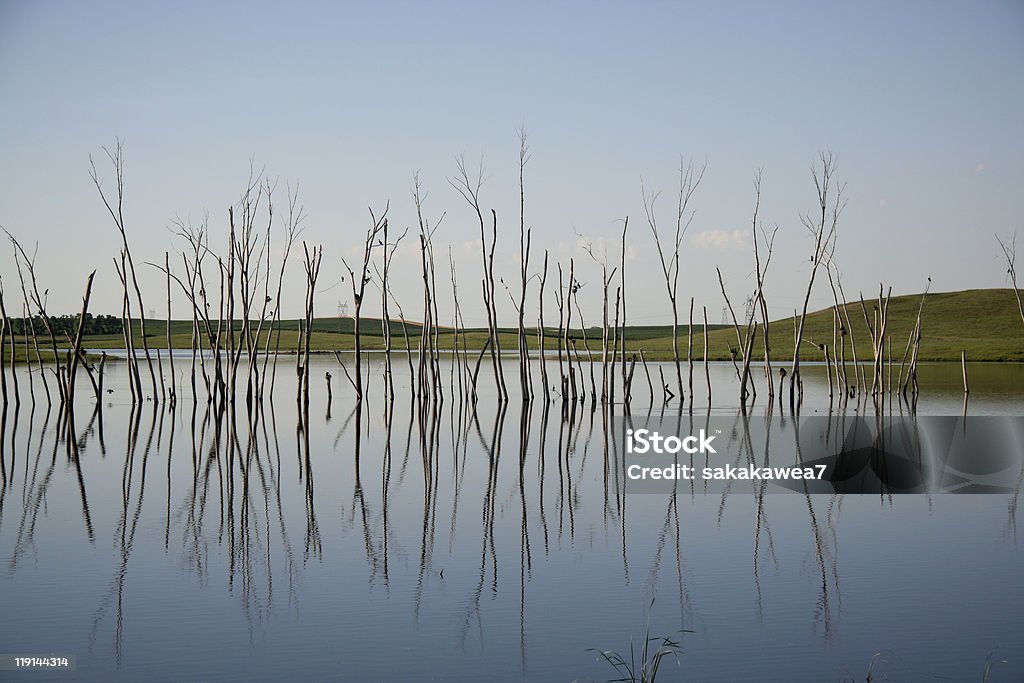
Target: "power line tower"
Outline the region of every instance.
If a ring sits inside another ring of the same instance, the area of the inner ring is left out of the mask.
[[[749,321],[753,314],[755,303],[755,299],[753,295],[749,295],[745,302],[745,313],[744,320]]]
[[[338,301],[338,317],[348,317],[348,303],[344,301]]]
[[[723,305],[721,316],[721,325],[725,325],[729,324],[728,311],[728,307]]]

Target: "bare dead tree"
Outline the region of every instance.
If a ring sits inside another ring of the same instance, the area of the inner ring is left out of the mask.
[[[123,247],[120,254],[120,261],[114,260],[115,268],[122,285],[123,294],[122,301],[122,327],[125,346],[127,352],[131,394],[133,403],[141,402],[144,398],[134,344],[133,324],[129,291],[127,268],[127,258]]]
[[[461,342],[460,335],[461,330],[460,323],[460,306],[457,287],[457,277],[455,263],[451,245],[448,245],[448,254],[450,277],[452,288],[453,314],[452,347],[452,384],[454,393],[454,387],[458,387],[460,406],[464,404],[467,393],[466,374],[466,366],[463,361],[465,350]],[[457,370],[458,382],[455,381],[455,374]]]
[[[619,339],[620,321],[620,314],[623,309],[624,303],[621,288],[617,286],[614,310],[614,316],[612,352],[611,356],[612,360],[611,368],[609,374],[610,378],[609,385],[609,403],[614,404],[615,400],[615,387],[614,378],[615,362],[619,349],[620,337]],[[628,412],[628,403],[624,407]]]
[[[23,334],[25,359],[27,360],[29,394],[32,405],[35,406],[35,395],[34,378],[32,372],[32,360],[29,342],[30,337],[29,334]],[[31,314],[27,304],[23,304],[23,319],[31,321]],[[42,361],[38,357],[38,345],[37,348],[37,361],[39,365],[39,373],[45,377],[42,367]],[[35,339],[34,329],[33,327],[32,338]],[[48,391],[47,396],[49,397]]]
[[[625,271],[625,266],[627,255],[626,237],[628,228],[629,217],[627,215],[623,221],[623,228],[621,238],[621,258],[619,270],[620,283],[619,288],[621,293],[622,307],[621,327],[618,336],[621,347],[621,366],[624,404],[628,407],[631,399],[631,386],[632,372],[627,373],[626,366],[627,341],[626,337],[627,321]]]
[[[687,353],[688,375],[688,394],[691,398],[690,407],[690,412],[692,412],[693,406],[693,337],[693,314],[695,299],[691,296],[690,301],[687,334]]]
[[[759,168],[754,177],[756,199],[752,222],[752,238],[754,250],[756,283],[755,304],[755,311],[760,311],[762,326],[762,339],[764,354],[764,371],[767,395],[767,404],[770,408],[774,403],[774,385],[771,362],[769,336],[769,318],[764,290],[764,280],[773,251],[777,226],[768,234],[758,220],[762,180],[762,172]],[[748,321],[748,338],[750,342],[744,353],[745,374],[749,374],[749,365],[753,355],[753,339],[752,334],[756,328],[753,314]],[[758,237],[759,231],[767,253],[763,265],[761,261],[761,252]]]
[[[563,275],[561,263],[557,264],[559,276],[559,284],[558,288],[555,292],[555,296],[559,314],[559,322],[557,332],[557,356],[558,360],[560,381],[559,385],[560,389],[560,395],[563,402],[567,400],[568,394],[568,385],[563,356],[563,349],[565,349],[565,314],[564,310],[565,298]]]
[[[887,351],[887,373],[886,371],[887,379],[886,396],[891,397],[892,395],[892,336],[890,335],[886,339]]]
[[[613,373],[609,371],[609,357],[614,361],[615,355],[610,346],[609,289],[618,268],[611,268],[610,272],[607,251],[602,248],[600,257],[595,253],[593,242],[577,232],[576,234],[582,248],[589,256],[594,263],[600,266],[601,270],[602,296],[602,377],[600,399],[601,403],[606,403],[610,400],[609,382],[614,380]],[[574,291],[578,312],[584,332],[584,338],[586,343],[586,331],[582,321],[583,317],[579,306],[578,289]],[[591,357],[591,375],[593,361]],[[592,398],[596,401],[596,395]]]
[[[801,313],[797,320],[797,326],[794,339],[794,352],[790,382],[790,404],[791,412],[796,412],[797,404],[796,392],[802,385],[800,378],[800,354],[805,320],[816,274],[820,265],[829,261],[834,250],[838,219],[845,205],[844,192],[845,184],[837,185],[834,176],[836,171],[837,161],[831,152],[823,152],[819,154],[820,169],[811,167],[818,200],[818,211],[814,214],[805,214],[801,216],[801,221],[812,236],[813,249],[810,257],[811,271]]]
[[[389,292],[388,278],[390,266],[390,257],[394,248],[389,241],[388,227],[385,223],[382,232],[382,266],[380,271],[374,263],[374,269],[380,283],[381,301],[381,329],[384,342],[384,354],[385,358],[383,374],[384,394],[385,403],[394,402],[394,386],[391,361],[392,347],[390,312],[388,307]]]
[[[920,318],[919,318],[913,332],[913,343],[907,381],[910,386],[911,392],[909,403],[916,405],[917,397],[919,393],[919,388],[917,376],[917,368],[920,349],[920,344],[922,336],[922,328]],[[906,385],[905,383],[903,393],[906,399]]]
[[[706,169],[706,162],[699,170],[695,169],[692,161],[686,162],[681,157],[679,169],[679,184],[676,211],[675,230],[670,242],[667,237],[663,240],[657,224],[655,205],[660,193],[656,192],[648,195],[641,181],[641,190],[646,218],[654,236],[667,292],[673,315],[672,332],[673,356],[676,369],[677,383],[680,399],[684,401],[683,384],[678,339],[679,312],[677,303],[680,268],[680,253],[683,239],[695,213],[688,206],[702,179]],[[671,248],[671,252],[667,252],[666,246]]]
[[[403,336],[405,344],[406,356],[409,372],[410,382],[415,382],[415,374],[412,359],[412,347],[408,331],[407,320],[404,314],[400,301],[394,296],[393,301],[398,310],[402,325]]]
[[[965,405],[965,411],[966,409],[966,402],[970,392],[966,363],[966,351],[962,349],[961,354],[961,362],[963,386]]]
[[[264,383],[267,373],[267,361],[269,357],[271,334],[275,336],[273,359],[269,397],[272,399],[276,375],[277,362],[280,350],[281,326],[281,294],[284,274],[291,250],[295,240],[302,230],[301,226],[305,218],[304,208],[299,202],[299,187],[297,183],[294,189],[289,186],[287,199],[288,205],[287,216],[285,220],[285,237],[283,253],[278,274],[276,292],[273,299],[274,308],[271,317],[271,326],[266,341],[263,371]],[[264,388],[261,382],[260,396],[262,400]]]
[[[707,390],[707,406],[709,415],[712,403],[712,389],[709,368],[709,354],[707,310],[706,305],[703,309],[703,362],[706,380]]]
[[[449,246],[449,257],[451,276],[454,311],[454,333],[455,343],[454,347],[455,361],[460,367],[460,396],[463,392],[468,396],[470,392],[470,376],[468,350],[468,344],[465,329],[465,323],[461,310],[460,299],[458,294],[456,269],[454,257]],[[459,351],[461,347],[461,360]]]
[[[4,291],[2,281],[0,277],[0,394],[2,394],[3,404],[5,409],[8,403],[8,396],[6,370],[6,360],[4,356],[6,348],[6,344],[9,322],[4,301]],[[13,357],[12,359],[12,370],[13,368]],[[12,335],[12,345],[13,343],[13,333]]]
[[[589,345],[587,330],[579,300],[578,294],[580,288],[576,287],[572,294],[580,321],[580,325],[584,346],[587,356],[591,391],[590,393],[592,405],[596,405],[597,399],[596,384],[594,370],[594,358]],[[607,369],[605,368],[604,376],[607,381]],[[604,354],[606,363],[607,357],[607,350],[606,348]],[[605,320],[605,329],[607,329],[607,320]],[[607,301],[605,305],[607,311]]]
[[[871,394],[877,404],[881,406],[881,401],[884,394],[884,346],[887,324],[887,316],[889,299],[891,294],[891,286],[888,293],[883,298],[883,287],[880,283],[879,288],[878,303],[873,309],[873,313],[870,319],[862,294],[859,299],[865,323],[872,340],[873,369],[872,378]]]
[[[739,347],[743,362],[740,374],[741,392],[741,405],[745,407],[748,396],[747,387],[748,381],[756,399],[756,388],[750,375],[750,370],[757,331],[757,315],[759,311],[762,315],[766,370],[766,377],[768,388],[769,406],[772,402],[773,392],[770,370],[769,348],[767,340],[768,334],[767,309],[764,299],[764,281],[772,256],[777,227],[769,236],[758,222],[758,217],[761,193],[761,172],[757,171],[754,181],[756,197],[752,220],[752,234],[755,262],[756,287],[752,297],[754,305],[750,307],[745,324],[745,332],[741,340],[737,329]],[[758,231],[761,232],[766,254],[762,262]]]
[[[220,307],[216,333],[212,322],[203,269],[203,261],[208,254],[212,254],[208,245],[207,224],[205,218],[202,226],[195,226],[176,218],[172,223],[177,229],[176,235],[184,238],[190,246],[193,255],[182,254],[184,279],[174,274],[170,267],[169,258],[165,258],[164,264],[146,263],[161,271],[171,280],[175,281],[192,306],[191,355],[191,384],[194,404],[198,399],[196,380],[197,360],[207,393],[207,403],[212,402],[216,395],[221,397],[220,388],[225,386],[220,359],[223,303]],[[202,337],[213,353],[215,376],[212,381],[206,368],[205,356],[200,353]],[[214,255],[218,263],[219,276],[222,282],[222,295],[224,274],[221,260]],[[168,319],[171,312],[168,307]],[[171,367],[173,376],[173,360]]]
[[[0,282],[0,314],[3,318],[4,328],[4,337],[9,336],[10,340],[10,354],[9,358],[11,369],[11,380],[15,406],[20,406],[20,398],[18,378],[15,368],[15,338],[13,326],[11,319],[8,315],[4,304],[3,295],[2,282]],[[5,398],[6,398],[6,374],[4,374],[3,386]],[[0,343],[0,357],[3,353],[3,345]],[[2,363],[0,363],[0,372],[3,371]]]
[[[25,354],[28,376],[29,395],[33,405],[35,401],[34,378],[32,367],[33,359],[29,347],[29,339],[33,340],[36,351],[36,358],[39,365],[39,373],[43,375],[41,358],[39,356],[34,316],[30,314],[29,302],[24,275],[21,269],[20,257],[16,246],[14,252],[14,257],[17,268],[22,298],[21,304],[23,313],[22,334],[25,346]],[[14,359],[13,350],[17,341],[12,332],[12,372],[14,372]],[[49,398],[49,392],[47,388],[47,395]]]
[[[434,380],[433,385],[433,402],[432,406],[434,422],[436,425],[438,412],[443,404],[444,398],[443,383],[441,379],[440,354],[439,355],[440,326],[437,322],[439,317],[437,301],[439,297],[432,295],[431,300],[432,305],[433,337],[431,344],[432,375]],[[436,272],[432,240],[427,245],[427,251],[432,293],[437,293]]]
[[[371,225],[364,237],[362,262],[358,276],[343,257],[342,262],[349,274],[349,279],[352,291],[355,311],[354,320],[355,380],[356,401],[361,402],[363,398],[363,386],[361,366],[361,358],[362,354],[360,325],[361,321],[361,309],[364,298],[366,284],[371,280],[368,272],[371,258],[372,250],[377,245],[378,235],[383,231],[383,225],[387,220],[389,205],[386,205],[379,219],[370,208]]]
[[[257,403],[261,402],[268,358],[269,345],[273,330],[267,330],[263,356],[262,368],[259,363],[259,347],[264,335],[264,330],[268,322],[268,314],[272,319],[273,311],[271,305],[273,298],[270,294],[272,275],[272,236],[274,219],[273,204],[273,189],[268,180],[266,189],[267,195],[268,215],[262,248],[263,274],[260,279],[264,282],[256,331],[253,335],[253,351],[249,358],[247,390],[247,400]],[[256,289],[258,285],[254,285],[254,295]]]
[[[851,393],[851,388],[848,380],[846,364],[846,339],[850,332],[845,309],[845,304],[841,306],[837,289],[833,275],[834,261],[830,260],[826,265],[826,272],[833,295],[834,307],[833,358],[835,362],[835,368],[837,384],[840,388],[843,404],[847,401]],[[854,383],[856,386],[856,375]],[[854,370],[856,374],[856,364]]]
[[[527,144],[527,138],[525,128],[520,128],[519,172],[520,216],[519,226],[520,268],[520,294],[518,308],[518,333],[520,369],[520,377],[523,403],[533,400],[532,384],[530,380],[529,352],[524,318],[527,290],[531,235],[532,229],[525,229],[525,198],[524,175],[525,167],[530,157]]]
[[[545,402],[550,402],[550,389],[547,371],[547,364],[545,348],[544,305],[544,296],[548,267],[548,250],[544,251],[544,260],[540,284],[538,294],[538,351],[541,377],[544,388]]]
[[[75,337],[68,355],[67,385],[63,393],[67,398],[69,413],[73,408],[73,401],[77,369],[83,356],[82,345],[83,336],[91,293],[93,281],[96,272],[95,270],[88,274],[82,308]],[[77,435],[72,432],[68,434],[69,441],[76,441]]]
[[[1007,245],[998,235],[996,237],[1004,256],[1007,266],[1007,273],[1009,276],[1022,321],[1024,323],[1024,307],[1020,291],[1017,284],[1015,265],[1015,259],[1016,233]]]
[[[259,348],[259,338],[266,315],[269,296],[266,289],[261,297],[258,293],[260,280],[269,280],[269,260],[267,273],[263,273],[264,257],[269,254],[272,225],[274,220],[273,196],[274,186],[263,178],[264,170],[256,171],[250,162],[249,181],[236,206],[229,209],[229,273],[228,284],[231,307],[229,314],[230,394],[234,400],[241,358],[244,354],[248,360],[245,373],[245,394],[247,409],[251,412],[259,392],[258,368],[256,361]],[[234,282],[236,274],[241,327],[238,340],[234,336],[235,311],[234,306],[235,291]],[[264,205],[266,213],[266,227],[260,230],[257,222]],[[253,324],[257,299],[260,299],[258,320],[254,331]]]
[[[171,407],[175,407],[177,400],[177,396],[175,388],[175,378],[174,363],[172,345],[171,305],[172,301],[169,252],[165,251],[166,288],[167,304],[166,335],[166,343],[171,381],[171,386],[169,398]]]
[[[424,304],[420,346],[419,371],[419,395],[423,401],[428,397],[425,389],[430,388],[430,397],[436,403],[442,399],[439,359],[437,347],[439,330],[437,319],[436,275],[433,252],[433,236],[445,217],[443,213],[432,225],[423,212],[423,204],[426,198],[418,174],[414,178],[413,198],[416,209],[420,246]]]
[[[191,354],[191,370],[190,381],[194,404],[198,402],[198,393],[196,379],[197,361],[207,394],[207,401],[212,400],[212,386],[206,369],[205,358],[200,352],[201,338],[204,334],[211,345],[213,338],[209,318],[209,311],[202,277],[202,262],[208,251],[205,247],[206,219],[198,228],[178,218],[171,222],[179,231],[177,235],[186,239],[192,249],[192,262],[186,253],[182,252],[184,280],[175,276],[165,264],[168,275],[178,283],[192,307]]]
[[[568,285],[568,291],[566,295],[565,310],[564,347],[566,351],[569,387],[570,394],[573,404],[577,402],[578,395],[575,372],[573,362],[573,355],[570,350],[574,350],[574,344],[570,344],[570,335],[572,311],[572,298],[575,294],[580,286],[575,277],[574,270],[574,260],[570,258],[569,266]]]
[[[56,366],[55,374],[58,379],[58,387],[61,403],[66,401],[62,376],[65,370],[58,354],[55,337],[46,308],[46,300],[49,289],[40,295],[38,282],[35,272],[36,252],[30,257],[20,243],[10,232],[3,228],[4,233],[8,236],[14,248],[15,261],[21,287],[26,314],[26,359],[31,363],[27,343],[29,333],[31,336],[33,346],[48,405],[52,402],[49,387],[43,365],[35,323],[36,314],[40,318],[43,328],[49,337],[50,347]],[[27,281],[24,273],[28,275]]]
[[[839,299],[844,302],[841,309],[845,323],[845,328],[849,336],[851,345],[851,351],[853,359],[854,377],[854,384],[860,387],[862,391],[866,391],[866,374],[862,367],[858,362],[858,356],[856,346],[856,334],[850,318],[849,310],[850,304],[845,294],[842,284],[841,273],[834,265],[834,259],[830,257],[828,262],[830,265],[830,269],[835,271],[835,285],[839,293]]]
[[[77,460],[79,453],[78,441],[74,419],[74,393],[77,368],[83,356],[82,341],[93,280],[96,271],[94,270],[88,275],[81,313],[79,317],[77,331],[68,354],[68,364],[66,372],[59,374],[59,381],[65,382],[61,395],[65,398],[67,406],[63,413],[63,424],[68,452]]]
[[[931,278],[929,277],[925,290],[922,295],[915,322],[909,337],[903,358],[901,362],[897,384],[902,397],[906,401],[906,393],[909,384],[913,381],[913,385],[916,390],[916,359],[921,337],[921,324],[924,304],[931,285]],[[904,378],[904,369],[912,351],[915,353],[905,383]]]
[[[301,341],[298,354],[299,362],[299,375],[298,399],[302,408],[308,407],[309,398],[309,370],[311,339],[314,321],[314,296],[316,283],[318,279],[322,257],[322,246],[315,246],[310,250],[304,240],[303,244],[304,258],[304,269],[306,276],[306,295],[304,325],[300,327]],[[361,381],[361,375],[357,372],[357,383]],[[361,393],[357,387],[357,396],[361,397]],[[304,415],[306,411],[300,410],[300,415]]]
[[[394,400],[394,383],[392,367],[392,346],[393,348],[389,302],[391,297],[389,277],[393,258],[400,243],[408,233],[408,228],[392,242],[389,241],[388,222],[384,221],[382,225],[382,268],[378,275],[381,293],[382,329],[385,347],[384,351],[385,359],[384,369],[385,389],[385,398],[389,402]]]
[[[497,318],[495,298],[495,283],[493,269],[493,259],[496,242],[497,224],[496,212],[491,210],[492,220],[491,240],[489,247],[480,200],[480,191],[484,181],[484,172],[482,158],[475,176],[471,177],[466,167],[464,157],[456,157],[457,177],[448,181],[471,207],[477,217],[480,231],[482,261],[484,276],[484,302],[488,318],[488,337],[486,346],[490,351],[490,355],[501,402],[507,402],[507,391],[500,359],[501,351],[497,328]]]
[[[328,370],[325,375],[327,398],[327,410],[326,419],[330,421],[331,411],[331,407],[333,399],[332,384],[331,385],[332,375]]]
[[[741,402],[745,403],[746,393],[746,387],[742,380],[742,374],[737,360],[741,351],[745,346],[737,317],[730,299],[727,293],[724,283],[724,279],[719,268],[716,265],[716,272],[720,286],[720,290],[726,303],[732,322],[736,337],[736,345],[729,344],[731,360],[738,380],[741,384]]]
[[[124,174],[123,143],[118,138],[113,151],[106,147],[102,148],[113,166],[115,175],[115,194],[112,204],[104,189],[93,159],[90,154],[90,176],[122,239],[122,246],[127,266],[125,281],[133,287],[139,311],[140,333],[151,381],[154,402],[156,402],[157,384],[149,349],[145,327],[145,309],[127,237],[123,211],[124,189]]]

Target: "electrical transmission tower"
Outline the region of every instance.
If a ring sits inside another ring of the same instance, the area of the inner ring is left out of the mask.
[[[755,299],[753,295],[749,295],[745,302],[745,313],[744,320],[749,321],[752,317],[754,309],[755,303]]]

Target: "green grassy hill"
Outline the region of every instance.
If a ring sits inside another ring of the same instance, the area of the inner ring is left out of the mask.
[[[1009,289],[986,289],[928,294],[925,300],[922,318],[921,360],[959,360],[961,351],[966,351],[968,360],[982,361],[1024,361],[1024,323],[1021,319],[1013,292]],[[892,352],[894,359],[902,358],[922,300],[919,294],[890,298],[887,330],[892,339]],[[805,326],[805,339],[832,345],[833,329],[833,307],[808,316]],[[871,357],[870,340],[860,300],[846,305],[858,345],[858,357],[866,359]],[[778,348],[772,343],[773,358],[779,352],[792,357],[793,319],[789,318],[769,325],[771,338],[778,340]],[[875,299],[864,302],[870,320],[879,302]],[[815,350],[805,346],[803,357],[813,360]]]
[[[926,298],[922,320],[921,361],[959,360],[962,349],[971,361],[1024,361],[1024,327],[1011,289],[986,289],[929,294]],[[916,294],[890,298],[888,332],[891,337],[894,362],[902,357],[916,317],[922,295]],[[627,328],[627,345],[631,352],[642,348],[648,360],[663,360],[672,358],[670,326],[644,326]],[[352,318],[317,318],[314,323],[312,349],[319,351],[348,350],[353,347]],[[805,325],[803,357],[807,361],[822,360],[822,355],[815,345],[823,343],[833,346],[833,313],[831,307],[808,315]],[[772,359],[791,360],[793,350],[793,318],[772,321],[768,329]],[[726,360],[737,343],[734,328],[715,324],[709,331],[710,359]],[[859,301],[847,304],[859,359],[871,359],[869,338],[861,306]],[[380,319],[363,319],[363,348],[383,349],[383,338]],[[191,346],[191,321],[172,321],[172,344],[180,349]],[[297,344],[298,320],[281,322],[280,348],[293,351]],[[121,335],[87,336],[85,344],[88,349],[123,348]],[[165,321],[146,321],[150,347],[166,347]],[[515,350],[517,344],[514,328],[501,328],[500,341],[503,349]],[[693,358],[703,359],[703,329],[696,327],[693,336]],[[474,329],[466,332],[470,347],[479,348],[486,339],[486,330]],[[600,353],[600,328],[592,327],[585,330],[592,352]],[[391,321],[394,347],[404,349],[403,324]],[[418,342],[419,324],[410,322],[405,326],[414,348]],[[569,336],[577,341],[577,352],[584,353],[583,331],[575,328]],[[441,346],[451,347],[453,330],[444,327],[440,334]],[[687,345],[687,329],[685,325],[679,329],[681,351],[685,357]],[[760,337],[756,343],[755,360],[763,360],[763,346]],[[547,348],[555,348],[554,330],[548,332]],[[869,318],[878,300],[865,300]],[[531,330],[530,347],[536,348],[536,334]],[[848,340],[847,357],[852,359],[852,349]]]

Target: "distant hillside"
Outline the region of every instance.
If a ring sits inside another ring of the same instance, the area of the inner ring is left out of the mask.
[[[966,349],[968,360],[1003,361],[1024,361],[1024,328],[1012,289],[977,289],[954,292],[930,293],[925,299],[922,320],[921,360],[959,360],[961,351]],[[892,354],[895,361],[902,358],[921,303],[921,294],[889,298],[887,331],[892,340]],[[804,335],[806,340],[833,345],[833,307],[807,315]],[[773,357],[791,358],[793,350],[793,321],[792,317],[769,324],[769,331]],[[860,301],[846,303],[857,344],[858,356],[863,359],[871,358],[870,339]],[[801,357],[810,360],[820,360],[821,353],[806,345]],[[870,320],[878,303],[877,297],[863,301]],[[722,336],[719,331],[713,336],[712,349]]]
[[[1024,361],[1024,330],[1012,289],[983,289],[928,294],[925,301],[922,324],[921,360],[959,360],[962,349],[966,350],[968,359],[978,361]],[[888,327],[894,361],[902,359],[922,296],[915,294],[890,298]],[[629,351],[642,349],[649,360],[664,360],[672,358],[670,326],[628,327],[626,334]],[[349,318],[317,318],[314,323],[313,348],[319,351],[352,349],[353,320]],[[808,361],[822,360],[822,353],[812,345],[823,343],[833,346],[833,306],[808,315],[805,325],[803,358]],[[793,321],[792,317],[772,322],[768,328],[772,359],[790,360],[793,352]],[[730,326],[714,325],[709,328],[710,358],[726,361],[736,343],[735,330]],[[860,301],[847,304],[859,359],[871,359],[869,338]],[[379,349],[384,346],[380,319],[363,318],[364,349]],[[175,347],[188,348],[191,344],[191,321],[171,321],[172,342]],[[281,322],[280,348],[287,351],[295,348],[299,325],[295,319]],[[120,334],[86,337],[86,347],[91,350],[124,347]],[[147,320],[150,346],[165,347],[166,321]],[[499,335],[503,349],[515,350],[517,342],[514,328],[502,327]],[[479,348],[486,339],[486,331],[478,328],[465,332],[470,347]],[[394,320],[390,323],[394,346],[404,350],[403,323]],[[693,337],[693,358],[703,359],[703,329],[696,326]],[[589,327],[585,333],[592,352],[600,353],[600,328]],[[404,327],[414,349],[418,343],[419,323],[407,322]],[[439,341],[443,347],[451,347],[453,332],[452,328],[441,328]],[[570,332],[579,353],[584,354],[583,330],[575,329]],[[679,327],[680,347],[684,359],[688,343],[687,327]],[[763,345],[759,337],[755,350],[755,360],[763,360]],[[548,327],[547,348],[555,349],[554,330]],[[869,319],[878,299],[866,299]],[[536,331],[530,330],[530,347],[536,348]],[[848,340],[846,357],[853,358],[852,347]]]

